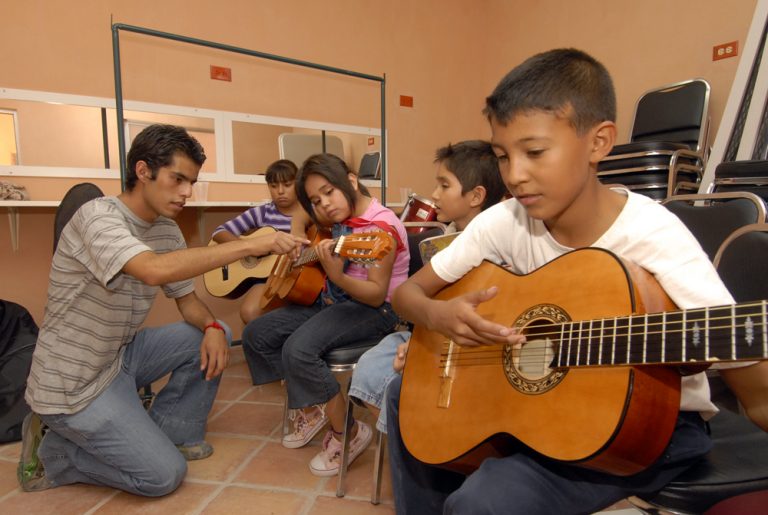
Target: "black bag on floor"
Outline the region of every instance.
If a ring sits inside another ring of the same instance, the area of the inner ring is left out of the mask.
[[[0,300],[0,443],[20,440],[23,419],[30,409],[24,399],[27,378],[32,362],[32,357],[38,334],[38,327],[29,312],[21,306],[12,302]]]

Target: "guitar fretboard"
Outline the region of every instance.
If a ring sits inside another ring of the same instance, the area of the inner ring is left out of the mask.
[[[559,328],[559,348],[552,365],[559,367],[688,363],[768,359],[767,301],[750,303],[660,313],[656,313],[564,323],[553,326]]]

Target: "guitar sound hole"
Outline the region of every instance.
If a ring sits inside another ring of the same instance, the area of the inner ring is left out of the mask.
[[[513,359],[514,365],[520,375],[529,380],[537,380],[549,374],[550,370],[549,366],[554,356],[553,343],[550,338],[542,338],[532,339],[528,335],[528,340],[518,352],[513,352]]]
[[[520,316],[513,325],[522,331],[526,338],[526,342],[522,345],[505,345],[503,349],[503,364],[506,377],[512,386],[523,393],[532,394],[544,393],[558,384],[566,374],[568,370],[552,370],[551,365],[557,352],[558,342],[556,338],[560,333],[553,331],[553,324],[560,324],[570,319],[562,309],[557,306],[547,304],[534,306]]]
[[[241,259],[241,262],[244,267],[248,268],[253,267],[257,265],[260,259],[260,258],[252,256],[248,256],[246,257]]]

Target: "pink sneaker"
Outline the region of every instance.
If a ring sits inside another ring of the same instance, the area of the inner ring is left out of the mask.
[[[314,475],[321,476],[332,476],[338,474],[341,460],[341,454],[342,446],[340,441],[337,441],[330,429],[325,436],[323,442],[323,448],[311,461],[309,465],[311,471]],[[358,428],[357,433],[353,439],[349,442],[349,465],[365,450],[370,443],[372,438],[372,429],[366,424],[357,420],[356,424]]]
[[[300,409],[292,410],[293,432],[283,436],[282,445],[287,448],[299,448],[304,446],[311,441],[314,436],[328,423],[328,419],[323,408],[318,407],[313,414],[307,415],[305,411]]]

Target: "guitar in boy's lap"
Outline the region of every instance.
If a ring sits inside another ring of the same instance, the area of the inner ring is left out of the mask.
[[[522,444],[550,458],[618,475],[632,475],[651,465],[666,447],[674,428],[680,405],[681,365],[707,366],[716,361],[743,361],[768,359],[768,334],[765,330],[767,301],[679,311],[650,274],[604,250],[592,248],[570,252],[528,275],[519,276],[486,261],[459,281],[443,289],[435,298],[447,299],[494,285],[500,286],[496,297],[478,306],[477,313],[490,320],[520,328],[528,340],[522,346],[502,345],[463,347],[434,332],[415,326],[409,347],[400,400],[400,426],[405,447],[419,460],[465,472],[473,471],[485,457],[507,454]]]
[[[325,283],[325,275],[314,247],[321,241],[330,238],[330,234],[324,230],[313,228],[308,235],[311,242],[310,246],[303,250],[299,258],[294,262],[289,255],[279,256],[267,280],[265,290],[260,302],[261,309],[273,306],[275,302],[286,301],[303,305],[311,305],[320,293]],[[355,263],[368,265],[376,262],[388,254],[392,247],[392,238],[384,230],[361,233],[354,233],[339,237],[335,241],[334,253]]]
[[[268,278],[279,256],[270,254],[262,257],[255,257],[251,256],[243,258],[233,263],[218,267],[202,275],[206,289],[211,296],[224,297],[233,299],[242,296],[254,283]],[[278,231],[272,227],[266,226],[248,234],[239,237],[246,239],[268,235]],[[218,243],[211,240],[207,246],[214,246]]]

